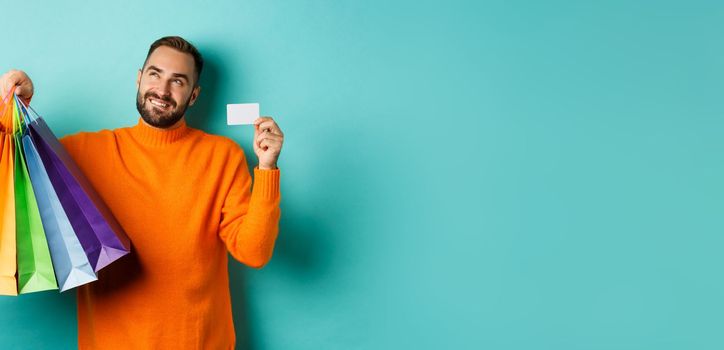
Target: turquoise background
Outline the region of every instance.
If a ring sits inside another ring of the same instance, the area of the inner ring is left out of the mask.
[[[225,103],[260,102],[263,114],[274,116],[287,136],[281,155],[283,210],[280,234],[272,261],[260,271],[230,262],[238,349],[724,349],[723,214],[724,197],[723,164],[724,3],[717,1],[266,1],[177,2],[173,1],[2,1],[0,20],[3,30],[0,69],[24,68],[36,83],[35,107],[59,135],[136,124],[135,76],[152,41],[164,35],[181,35],[197,45],[207,60],[199,104],[190,110],[190,123],[209,132],[231,136],[243,146],[255,166],[251,128],[225,126]],[[75,294],[46,293],[0,298],[0,347],[64,349],[76,347]]]

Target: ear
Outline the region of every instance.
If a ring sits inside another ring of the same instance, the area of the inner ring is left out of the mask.
[[[137,73],[137,81],[136,79],[137,90],[140,89],[140,82],[142,74],[142,70],[140,68]]]
[[[192,91],[191,98],[189,102],[189,106],[193,106],[199,95],[201,90],[201,88],[200,86],[196,86]]]

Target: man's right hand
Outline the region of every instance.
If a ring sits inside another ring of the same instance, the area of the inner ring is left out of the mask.
[[[0,77],[0,95],[3,99],[10,92],[13,86],[16,86],[15,94],[27,103],[29,103],[34,93],[34,87],[32,81],[25,72],[18,70],[10,70],[1,76]]]

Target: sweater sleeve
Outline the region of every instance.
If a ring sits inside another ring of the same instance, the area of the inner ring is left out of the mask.
[[[254,167],[254,183],[252,188],[252,180],[248,170],[246,162],[242,154],[241,160],[236,167],[230,190],[223,201],[222,214],[219,234],[231,254],[235,259],[248,266],[259,269],[270,261],[279,229],[278,225],[281,213],[280,208],[280,192],[279,187],[280,169],[262,170]]]

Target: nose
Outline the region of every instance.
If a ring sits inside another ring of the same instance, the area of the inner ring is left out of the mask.
[[[170,83],[168,82],[166,82],[162,84],[161,83],[157,90],[161,98],[162,97],[168,97],[171,95],[170,90]]]

